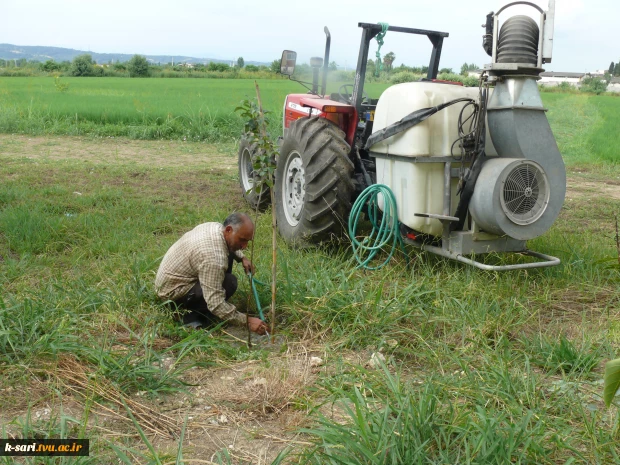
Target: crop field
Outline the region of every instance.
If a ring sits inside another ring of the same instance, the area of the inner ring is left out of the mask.
[[[203,141],[213,143],[235,143],[244,123],[234,111],[242,99],[255,97],[254,81],[242,79],[137,79],[115,78],[60,78],[61,86],[49,77],[15,78],[0,78],[0,132],[39,135],[85,135],[93,137],[127,137],[135,139],[173,139]],[[620,97],[581,94],[542,93],[543,100],[550,110],[549,118],[567,161],[602,162],[619,163],[620,157],[617,152],[617,129],[620,125]],[[284,97],[290,93],[304,93],[306,89],[291,80],[258,80],[264,108],[269,111],[274,137],[281,134],[281,116]],[[367,83],[365,89],[372,98],[378,98],[389,83]],[[328,92],[336,92],[343,82],[328,82]],[[582,145],[574,146],[575,141]]]
[[[33,78],[0,78],[0,132],[22,132],[34,134],[65,134],[74,135],[87,134],[100,137],[121,136],[142,139],[173,138],[215,142],[236,140],[243,126],[241,120],[234,112],[241,100],[255,97],[254,80],[234,79],[158,79],[90,78],[60,78],[61,85],[67,86],[65,91],[59,91],[56,81],[52,78],[37,77]],[[272,112],[272,121],[279,121],[285,96],[290,93],[306,93],[305,88],[289,80],[258,80],[264,108]],[[370,84],[367,90],[373,98],[377,98],[388,84]],[[330,83],[327,90],[335,92],[342,83]]]
[[[411,266],[398,254],[382,271],[357,270],[347,242],[327,248],[295,250],[278,241],[276,332],[273,338],[248,337],[246,331],[229,325],[206,331],[191,331],[178,327],[153,292],[154,275],[165,251],[185,232],[204,221],[221,221],[233,210],[248,211],[238,185],[235,140],[243,123],[232,112],[241,99],[254,94],[253,81],[100,79],[67,79],[68,91],[57,92],[52,78],[0,78],[0,310],[0,437],[77,437],[90,439],[90,457],[22,458],[28,464],[442,464],[618,464],[619,407],[606,408],[601,398],[604,361],[618,357],[620,342],[620,273],[614,215],[620,215],[619,98],[578,94],[543,93],[551,124],[568,166],[568,194],[560,217],[549,232],[530,243],[531,249],[560,257],[563,264],[552,268],[498,273],[481,271],[410,249]],[[269,210],[258,215],[253,257],[261,280],[268,282],[271,259],[271,218]],[[285,93],[301,91],[298,85],[284,81],[259,82],[265,106],[277,120]],[[249,312],[255,312],[248,284],[243,279],[232,303]],[[149,132],[167,118],[178,122],[181,132]],[[263,304],[270,300],[269,289],[259,289]],[[209,127],[190,132],[196,120]],[[370,90],[373,97],[383,89],[378,85]],[[12,458],[0,457],[0,463],[13,464]]]

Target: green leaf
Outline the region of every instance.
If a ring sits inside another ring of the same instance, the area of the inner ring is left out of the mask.
[[[176,465],[183,465],[182,446],[185,434],[188,418],[188,416],[186,415],[182,429],[180,438],[178,444],[178,449],[176,461]]]
[[[603,398],[606,405],[608,408],[610,406],[617,391],[620,387],[620,359],[616,359],[610,361],[606,363],[605,367],[604,384],[604,391]]]

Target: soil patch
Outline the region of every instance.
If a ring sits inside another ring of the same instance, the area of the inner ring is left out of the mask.
[[[87,161],[98,164],[132,164],[151,167],[198,166],[205,168],[229,169],[236,167],[237,159],[234,146],[225,147],[196,142],[156,140],[150,141],[109,138],[96,139],[79,137],[61,136],[0,135],[0,155],[8,157],[55,161],[62,160]]]

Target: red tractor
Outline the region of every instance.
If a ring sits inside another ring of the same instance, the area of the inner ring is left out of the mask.
[[[397,210],[397,219],[390,228],[393,236],[419,249],[486,269],[502,270],[557,265],[560,259],[528,250],[525,243],[550,229],[563,205],[566,188],[565,166],[548,122],[537,84],[543,64],[551,62],[556,1],[550,0],[548,11],[528,1],[515,1],[487,15],[482,47],[492,60],[482,71],[478,87],[464,87],[458,83],[436,80],[445,32],[361,23],[362,35],[354,84],[341,86],[338,92],[326,96],[326,81],[329,59],[330,37],[328,28],[324,59],[312,58],[313,80],[308,94],[289,94],[284,102],[283,131],[274,184],[277,221],[281,236],[288,242],[319,243],[341,234],[353,209],[349,231],[353,241],[361,203],[383,211],[382,221]],[[364,90],[370,40],[389,31],[427,36],[433,46],[426,79],[389,86],[377,100],[370,98]],[[259,197],[253,190],[252,147],[242,142],[239,154],[240,181],[247,201],[256,206]],[[515,252],[541,258],[543,262],[490,266],[476,260],[475,256],[494,252]],[[532,16],[517,15],[500,22],[499,15],[518,4],[536,10]],[[283,51],[281,73],[291,76],[295,68],[296,52]],[[385,188],[385,192],[368,201],[366,196]],[[319,70],[323,67],[322,83],[319,87]]]
[[[370,41],[383,31],[382,24],[359,23],[362,33],[361,43],[354,84],[341,85],[338,93],[326,95],[326,86],[330,48],[330,33],[326,26],[326,42],[324,58],[312,58],[313,78],[312,86],[307,94],[290,94],[285,99],[283,113],[283,131],[276,171],[275,192],[277,221],[280,234],[288,242],[322,242],[334,235],[339,236],[346,228],[346,220],[354,198],[368,185],[375,182],[375,163],[364,146],[372,132],[376,99],[370,99],[364,89]],[[246,141],[242,141],[239,152],[239,168],[240,182],[246,199],[253,207],[257,206],[259,195],[253,190],[254,180],[251,160],[252,148]],[[388,26],[387,31],[428,36],[433,46],[426,80],[436,80],[443,41],[449,33],[400,27]],[[282,55],[281,73],[290,77],[295,70],[296,52],[285,50]],[[260,203],[270,198],[264,191]],[[322,66],[322,82],[319,87],[319,71]]]

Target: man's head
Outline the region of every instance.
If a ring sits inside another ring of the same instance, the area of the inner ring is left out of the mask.
[[[229,250],[233,252],[244,249],[247,247],[249,241],[253,239],[254,231],[254,225],[249,216],[243,213],[233,213],[225,219],[223,226],[223,234]]]

